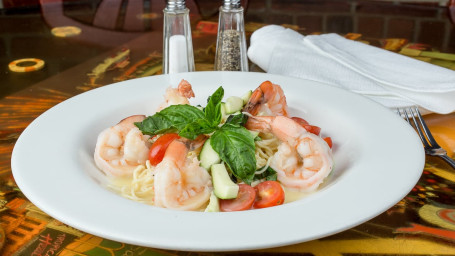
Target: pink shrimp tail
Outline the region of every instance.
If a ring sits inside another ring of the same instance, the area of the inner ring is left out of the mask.
[[[269,115],[277,115],[288,116],[288,112],[286,99],[283,91],[280,86],[269,81],[264,81],[259,87],[255,89],[251,96],[249,101],[242,111],[251,113],[253,115],[258,115],[262,111],[266,109]]]
[[[181,137],[179,140],[183,142],[187,147],[189,150],[190,151],[200,150],[208,138],[208,136],[202,134],[202,135],[197,136],[194,140],[191,140],[184,137]]]
[[[247,129],[256,131],[267,132],[272,132],[276,136],[282,141],[287,141],[289,144],[297,135],[308,132],[296,122],[290,118],[283,116],[250,116],[245,126]]]
[[[266,116],[250,116],[248,119],[248,120],[245,125],[245,127],[249,130],[265,132],[270,132],[273,130],[272,129],[271,125],[274,117]]]
[[[178,87],[179,94],[189,99],[190,98],[195,97],[195,95],[192,89],[192,88],[191,84],[187,81],[183,79],[182,80],[179,84]]]

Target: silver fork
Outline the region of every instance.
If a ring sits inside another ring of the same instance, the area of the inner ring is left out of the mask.
[[[405,118],[408,123],[416,129],[419,135],[424,147],[426,154],[439,157],[446,161],[451,167],[455,169],[455,161],[447,155],[447,152],[437,144],[436,140],[433,137],[429,129],[423,119],[417,107],[410,107],[406,108],[401,108],[397,109],[397,113],[402,117]]]

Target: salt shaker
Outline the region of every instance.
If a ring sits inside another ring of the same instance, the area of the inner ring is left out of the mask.
[[[189,72],[194,71],[194,59],[189,14],[189,10],[185,4],[185,0],[168,0],[165,9],[163,10],[164,16],[163,41],[163,74],[169,74],[183,72]]]
[[[240,0],[224,0],[222,5],[219,9],[219,16],[218,31],[215,60],[215,70],[230,71],[248,71],[248,64],[245,34],[244,27],[244,11],[240,4]]]

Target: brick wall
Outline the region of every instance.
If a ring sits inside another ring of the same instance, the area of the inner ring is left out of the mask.
[[[441,2],[421,4],[403,2],[397,1],[389,2],[353,0],[347,1],[323,0],[250,0],[245,19],[249,21],[279,24],[285,23],[298,25],[304,28],[303,34],[317,32],[330,33],[328,32],[344,33],[352,32],[360,33],[367,38],[405,38],[414,42],[430,44],[441,51],[448,52],[455,52],[455,27],[450,21],[448,14],[448,8],[439,4]]]

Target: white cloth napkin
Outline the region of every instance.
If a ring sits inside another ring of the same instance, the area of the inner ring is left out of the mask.
[[[346,39],[336,34],[329,34],[304,36],[290,29],[275,25],[270,25],[257,30],[252,34],[248,51],[248,57],[261,68],[268,73],[287,75],[317,81],[338,87],[344,88],[368,97],[390,108],[417,105],[427,111],[445,114],[455,111],[455,71],[444,68],[362,43]]]

